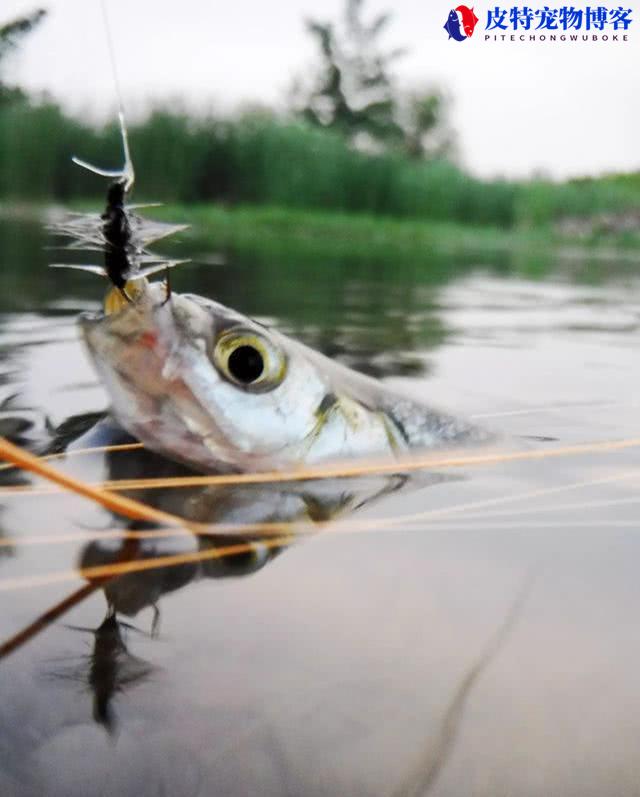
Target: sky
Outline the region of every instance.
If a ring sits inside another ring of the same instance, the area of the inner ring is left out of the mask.
[[[520,42],[484,40],[487,9],[496,3],[474,4],[480,20],[472,37],[462,42],[449,40],[443,28],[451,5],[433,0],[368,0],[368,13],[391,9],[394,16],[383,41],[390,46],[407,46],[408,55],[396,64],[397,85],[406,92],[439,85],[451,98],[450,121],[457,132],[459,157],[465,167],[479,176],[521,177],[539,173],[558,178],[640,169],[640,6],[626,42]],[[106,0],[123,97],[129,117],[139,115],[153,102],[170,101],[195,109],[225,112],[256,102],[284,108],[288,89],[295,74],[309,75],[314,63],[314,46],[304,28],[304,18],[335,19],[341,14],[343,0],[278,0],[269,4],[260,0]],[[40,28],[29,36],[8,67],[11,80],[35,91],[47,91],[73,112],[100,119],[116,108],[115,92],[99,0],[39,0],[51,12]],[[0,0],[0,24],[39,5],[37,0]],[[567,5],[586,6],[581,0],[573,0]],[[541,8],[545,3],[532,0],[531,7]],[[548,0],[552,8],[564,4]],[[517,0],[502,4],[510,8]]]

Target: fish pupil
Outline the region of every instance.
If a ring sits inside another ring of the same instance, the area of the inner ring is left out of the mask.
[[[240,345],[230,355],[228,361],[228,368],[230,373],[237,381],[245,384],[249,384],[255,381],[262,375],[264,368],[264,362],[262,356],[258,350],[251,346],[247,345]]]

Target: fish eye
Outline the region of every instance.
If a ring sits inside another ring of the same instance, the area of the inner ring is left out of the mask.
[[[268,339],[252,331],[236,329],[226,331],[217,339],[213,353],[213,361],[219,372],[229,381],[245,389],[260,392],[272,389],[282,382],[286,371],[286,359],[281,351]]]
[[[236,380],[245,384],[250,384],[256,381],[262,375],[264,368],[264,361],[261,353],[255,347],[245,344],[243,344],[234,349],[228,357],[227,366],[230,373]]]

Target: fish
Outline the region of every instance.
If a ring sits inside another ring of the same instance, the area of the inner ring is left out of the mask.
[[[449,38],[453,38],[457,41],[462,41],[466,39],[466,35],[460,30],[460,19],[455,9],[452,9],[449,13],[444,27],[445,31],[449,34]]]
[[[478,17],[475,14],[473,6],[470,8],[460,4],[455,10],[459,13],[462,20],[463,29],[467,37],[472,37],[476,25],[479,21]]]
[[[140,218],[125,201],[135,179],[122,111],[119,116],[125,163],[119,171],[106,171],[75,158],[76,164],[113,180],[108,187],[105,213],[99,216],[75,216],[52,227],[56,233],[72,238],[71,248],[104,252],[104,266],[71,266],[107,276],[112,286],[105,297],[104,312],[82,314],[79,320],[82,337],[109,397],[112,416],[123,429],[153,451],[203,472],[284,469],[352,458],[388,455],[400,458],[412,449],[478,442],[487,435],[470,424],[395,393],[381,383],[333,361],[301,343],[218,302],[193,294],[177,294],[169,288],[168,269],[188,261],[169,260],[148,252],[150,243],[185,227]],[[148,276],[165,269],[167,282],[150,282]]]
[[[81,333],[95,367],[110,398],[113,417],[130,434],[152,450],[202,471],[248,471],[289,468],[345,459],[387,455],[399,458],[413,449],[476,443],[486,439],[486,433],[468,422],[433,409],[393,391],[379,381],[349,369],[288,336],[215,301],[193,294],[174,293],[167,299],[164,284],[142,280],[136,302],[116,305],[108,301],[109,313],[83,313],[79,320]]]

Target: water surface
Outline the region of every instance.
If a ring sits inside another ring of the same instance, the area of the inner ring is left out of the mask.
[[[269,550],[132,574],[104,586],[123,624],[106,620],[106,600],[100,587],[1,662],[0,794],[7,795],[173,794],[194,795],[634,795],[639,793],[640,692],[638,686],[640,584],[637,580],[640,460],[637,448],[420,473],[405,483],[379,478],[226,490],[143,492],[136,497],[194,518],[232,522],[324,520],[342,511],[346,526]],[[350,365],[379,376],[411,395],[489,426],[531,451],[638,437],[640,280],[629,267],[564,261],[539,281],[525,277],[510,261],[430,262],[429,254],[412,269],[364,260],[283,265],[246,252],[225,252],[205,263],[211,244],[195,233],[180,245],[197,263],[176,275],[178,289],[196,291],[275,324]],[[0,431],[38,454],[62,446],[94,422],[108,404],[75,331],[75,316],[100,304],[102,287],[94,277],[44,269],[51,257],[39,222],[0,222]],[[68,494],[5,494],[0,496],[2,614],[0,632],[5,640],[87,582],[75,574],[78,566],[216,548],[220,539],[152,538],[126,553],[120,540],[93,536],[123,524],[98,507]],[[177,466],[132,452],[69,457],[56,465],[88,481],[177,471]],[[37,483],[25,474],[4,471],[1,486]],[[45,585],[23,579],[66,573],[67,579]]]

